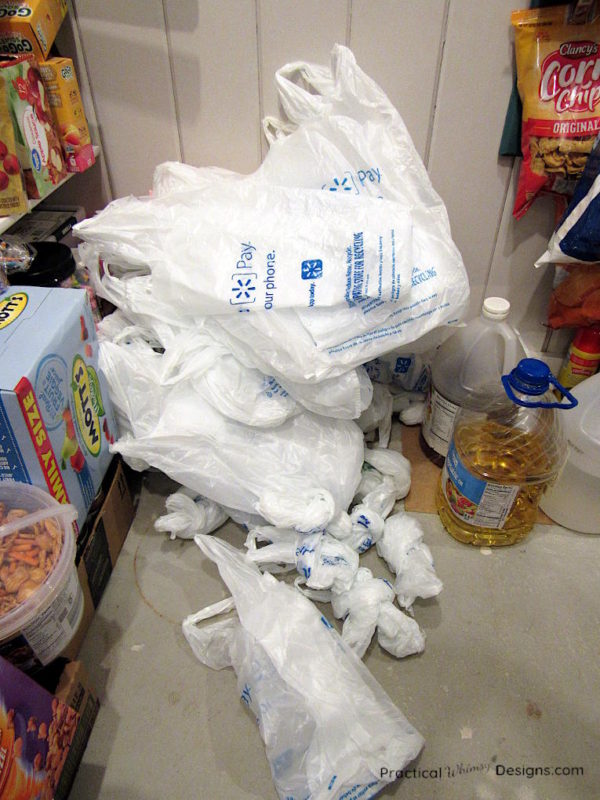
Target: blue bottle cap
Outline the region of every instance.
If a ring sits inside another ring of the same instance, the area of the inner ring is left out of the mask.
[[[511,387],[520,392],[530,395],[540,395],[545,393],[549,389],[551,373],[549,367],[543,361],[533,358],[526,358],[521,360],[518,364],[511,372],[508,379]]]
[[[509,375],[502,375],[501,381],[508,398],[519,406],[530,408],[557,408],[563,410],[574,408],[578,403],[577,399],[564,387],[560,384],[552,374],[548,366],[542,360],[531,358],[526,358],[521,360]],[[527,400],[523,397],[517,397],[513,390],[518,391],[521,395],[536,396],[543,395],[549,388],[551,383],[563,394],[563,402],[551,402],[540,400]]]

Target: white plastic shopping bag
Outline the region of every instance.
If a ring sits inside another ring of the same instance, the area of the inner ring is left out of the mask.
[[[185,619],[182,630],[199,660],[215,669],[231,665],[237,673],[239,695],[257,720],[280,799],[353,800],[372,798],[421,751],[423,740],[356,656],[312,603],[297,590],[267,574],[263,575],[244,555],[216,537],[198,536],[196,542],[207,556],[215,562],[233,597]],[[197,622],[231,609],[234,604],[239,620],[220,620],[205,628],[198,628]]]
[[[334,513],[346,510],[359,482],[364,450],[362,433],[354,421],[331,419],[305,412],[297,414],[276,427],[263,428],[251,427],[228,418],[207,402],[194,387],[193,381],[183,379],[171,386],[160,386],[162,356],[140,342],[132,345],[101,342],[99,360],[107,378],[111,397],[124,423],[123,434],[110,448],[134,463],[153,466],[181,484],[226,508],[264,516],[260,498],[268,497],[271,508],[281,510],[284,498],[308,497],[313,489],[332,497]],[[308,513],[302,504],[296,504],[297,523],[303,525]]]
[[[413,222],[409,205],[392,199],[383,203],[369,197],[346,198],[318,190],[279,186],[249,177],[238,181],[225,180],[213,173],[209,180],[190,189],[144,199],[126,197],[112,202],[94,217],[79,223],[76,234],[101,247],[104,257],[151,268],[154,293],[186,314],[208,315],[263,311],[272,309],[334,307],[367,310],[370,305],[379,321],[389,316],[375,311],[384,304],[396,304],[408,294],[411,286]]]

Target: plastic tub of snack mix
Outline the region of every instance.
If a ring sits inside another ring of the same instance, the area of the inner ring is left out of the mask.
[[[75,565],[75,537],[72,523],[78,514],[72,505],[59,503],[48,493],[32,485],[0,481],[0,655],[27,672],[32,672],[56,658],[71,640],[79,625],[83,611],[83,596]]]

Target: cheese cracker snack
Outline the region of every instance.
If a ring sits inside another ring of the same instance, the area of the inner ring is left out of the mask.
[[[600,127],[600,18],[589,24],[569,24],[569,6],[556,6],[548,8],[514,11],[510,18],[514,27],[518,90],[523,104],[522,140],[523,163],[521,167],[513,216],[521,218],[539,193],[548,192],[570,195],[582,173]]]

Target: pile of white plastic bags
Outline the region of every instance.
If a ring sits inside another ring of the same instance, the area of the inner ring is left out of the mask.
[[[76,227],[80,260],[88,268],[95,291],[118,308],[100,324],[100,364],[108,380],[121,434],[113,446],[135,469],[157,468],[181,484],[156,527],[196,542],[218,565],[233,594],[232,601],[188,617],[183,630],[199,658],[213,667],[234,665],[245,700],[259,718],[277,790],[282,798],[371,798],[385,784],[380,767],[394,774],[417,754],[423,741],[359,663],[376,631],[380,645],[398,657],[422,651],[425,637],[410,612],[415,599],[435,596],[442,589],[418,521],[392,509],[410,488],[410,465],[401,453],[387,449],[393,410],[416,422],[425,376],[422,357],[444,327],[461,319],[470,293],[464,265],[452,238],[444,204],[434,190],[401,118],[380,88],[359,69],[350,50],[336,45],[330,67],[299,63],[285,66],[275,74],[284,117],[263,122],[270,149],[261,167],[251,175],[173,163],[157,166],[150,196],[121,198]],[[302,653],[296,641],[316,634],[325,650],[370,712],[365,727],[333,698],[329,712],[316,708],[309,680],[293,685],[301,666],[311,675],[315,649]],[[247,528],[245,549],[237,551],[208,536],[229,516]],[[396,578],[385,581],[359,565],[359,555],[374,545]],[[330,627],[322,635],[320,615],[308,598],[331,602],[334,616],[344,620],[341,641]],[[239,617],[199,629],[197,622],[235,606]],[[292,706],[303,736],[286,736]],[[266,573],[296,572],[294,588]],[[296,628],[289,636],[277,622],[286,612]],[[269,717],[270,733],[264,713],[265,697],[276,710]],[[376,447],[364,442],[379,430]],[[348,744],[338,742],[341,724]],[[289,740],[293,753],[280,749]]]

